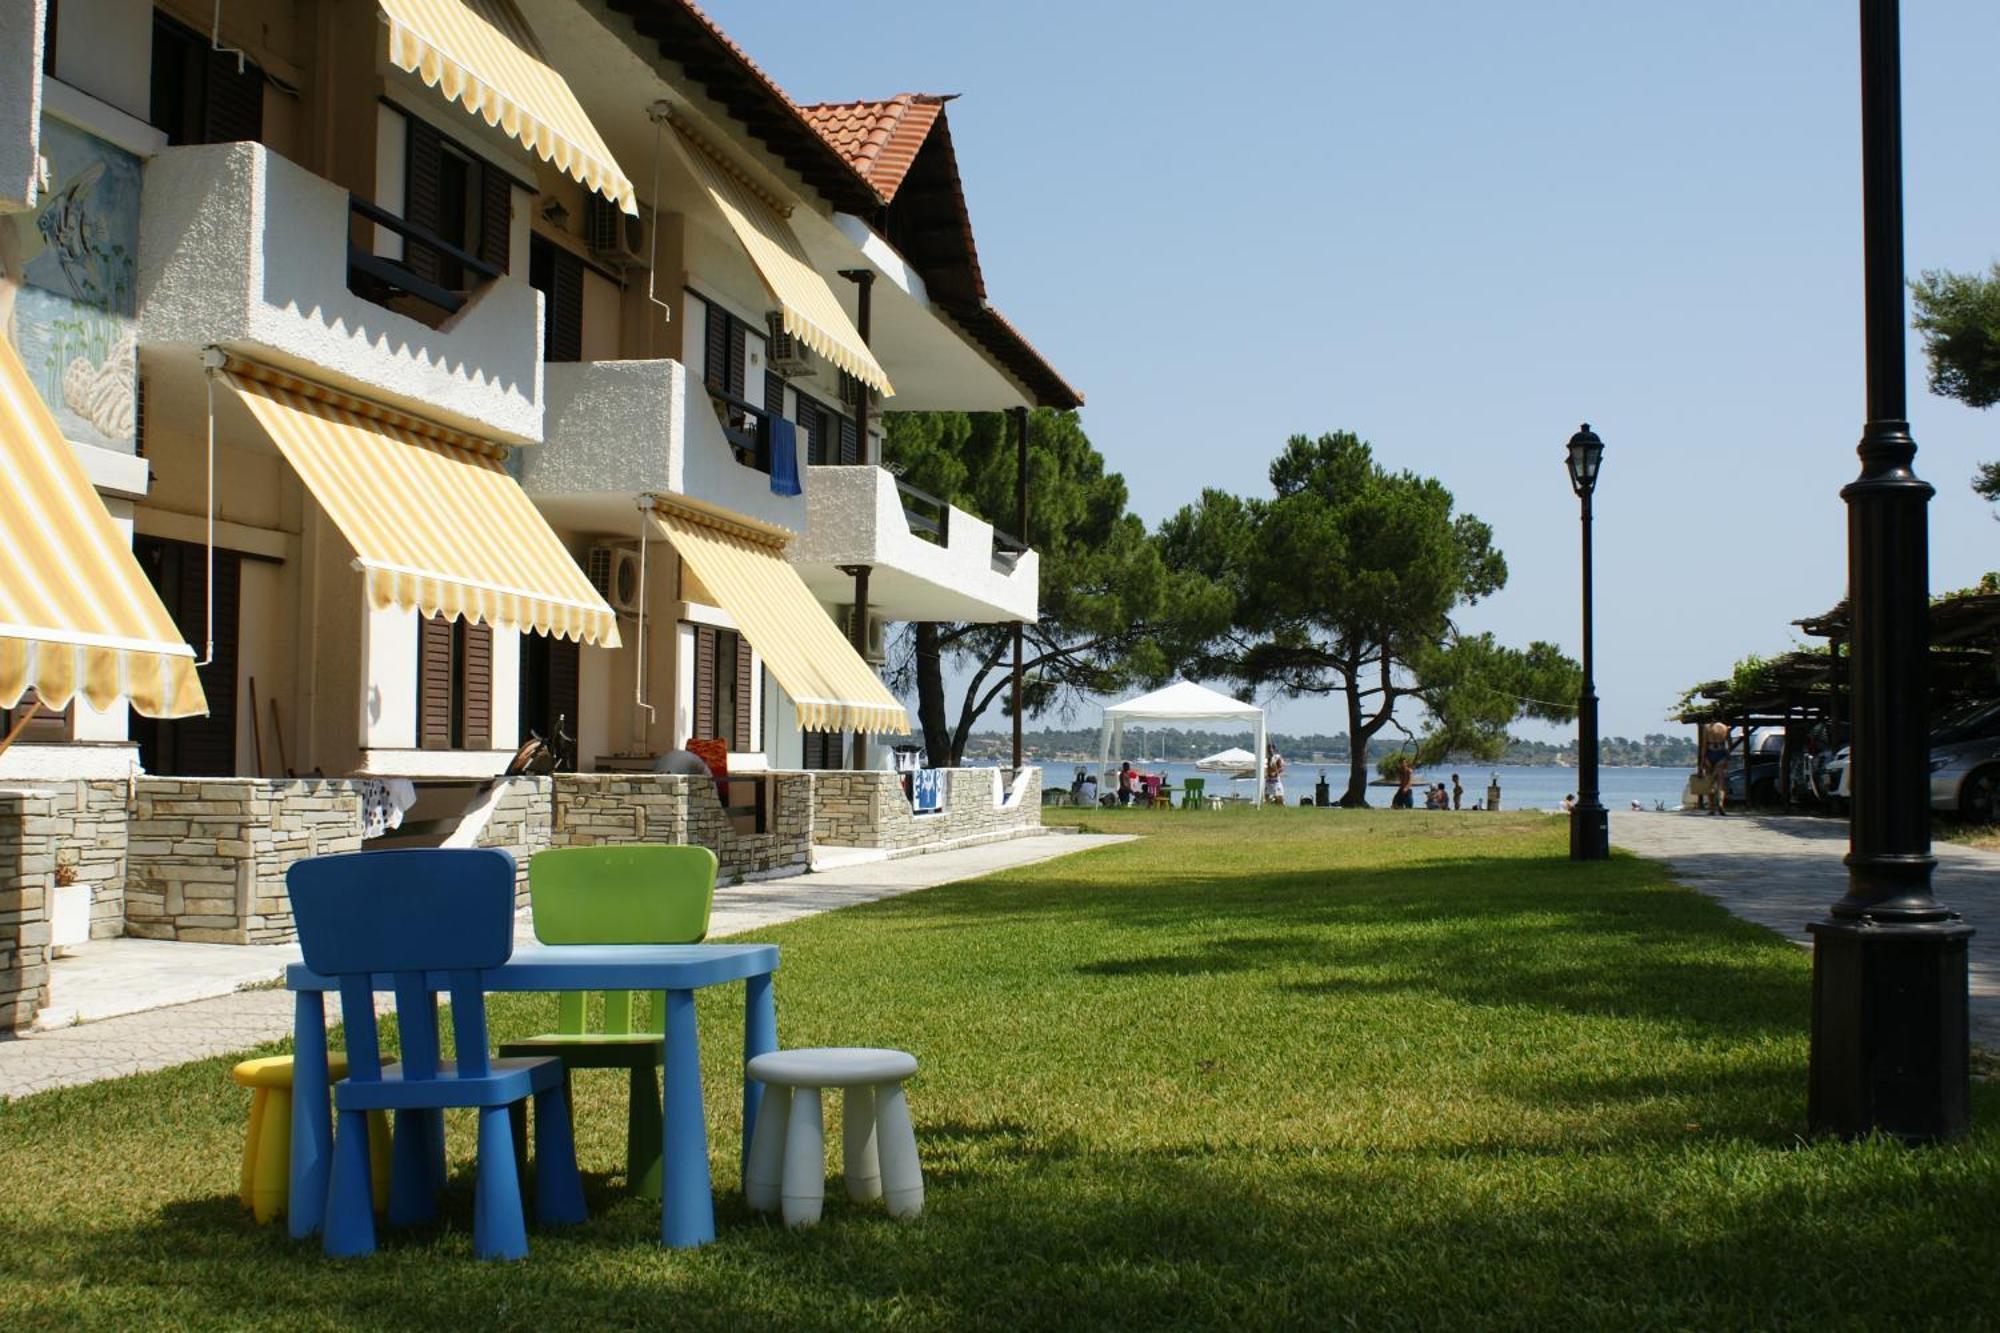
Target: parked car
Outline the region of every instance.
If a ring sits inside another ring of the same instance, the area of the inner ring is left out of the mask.
[[[1974,823],[2000,823],[2000,700],[1983,700],[1962,705],[1940,716],[1930,735],[1929,776],[1930,803],[1933,811],[1954,814]],[[1845,810],[1852,798],[1849,782],[1850,749],[1843,745],[1826,765],[1836,804]]]
[[[1736,806],[1777,804],[1781,798],[1780,781],[1785,736],[1782,728],[1773,727],[1754,731],[1749,767],[1749,801],[1745,800],[1745,769],[1741,743],[1733,747],[1725,772],[1726,803]]]

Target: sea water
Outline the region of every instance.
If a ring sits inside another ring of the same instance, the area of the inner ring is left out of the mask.
[[[1449,788],[1452,773],[1457,772],[1464,788],[1464,807],[1485,800],[1488,783],[1497,776],[1501,788],[1500,809],[1557,811],[1564,796],[1577,793],[1577,771],[1554,766],[1462,765],[1419,770],[1412,785],[1420,809],[1424,786],[1441,781]],[[1636,799],[1644,810],[1678,807],[1690,768],[1600,767],[1600,801],[1610,811],[1629,810]],[[1330,800],[1337,802],[1346,789],[1348,765],[1288,760],[1284,783],[1288,803],[1311,797],[1322,770],[1330,788]],[[1164,773],[1177,791],[1188,777],[1205,777],[1209,795],[1254,794],[1251,779],[1237,780],[1199,772],[1189,763],[1130,759],[1138,772]],[[1070,788],[1079,765],[1075,763],[1043,764],[1044,788]],[[1386,807],[1394,793],[1393,786],[1370,786],[1367,798],[1371,806]]]

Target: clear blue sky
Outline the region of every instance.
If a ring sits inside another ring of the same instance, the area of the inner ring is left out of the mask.
[[[1087,396],[1086,428],[1153,524],[1209,485],[1254,493],[1287,434],[1352,428],[1389,464],[1434,473],[1494,529],[1512,571],[1508,588],[1466,618],[1514,642],[1547,637],[1577,650],[1576,506],[1562,471],[1564,441],[1587,418],[1608,442],[1599,502],[1598,673],[1606,734],[1664,731],[1663,713],[1686,684],[1723,674],[1740,654],[1787,648],[1793,619],[1828,608],[1844,591],[1844,485],[1862,422],[1857,37],[1853,0],[1692,0],[1684,4],[1279,2],[1121,4],[1008,0],[930,4],[714,0],[709,11],[797,99],[828,100],[914,91],[962,93],[949,112],[992,299]],[[2000,6],[1989,0],[1928,0],[1903,6],[1908,268],[1982,268],[2000,255]],[[1977,460],[2000,457],[2000,410],[1983,414],[1928,395],[1911,338],[1912,417],[1921,474],[1932,482],[1932,586],[1955,588],[2000,565],[2000,527],[1966,485]],[[1282,704],[1275,721],[1288,729],[1340,729],[1331,702]]]

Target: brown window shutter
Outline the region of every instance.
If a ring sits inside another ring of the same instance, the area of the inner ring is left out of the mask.
[[[488,750],[493,748],[492,709],[493,632],[490,626],[460,621],[459,626],[459,747],[468,750]]]
[[[67,742],[71,737],[70,724],[74,705],[66,705],[62,710],[35,709],[36,693],[32,687],[25,691],[15,707],[0,713],[0,725],[6,729],[4,734],[12,734],[15,727],[26,721],[16,739],[17,744],[51,744]]]
[[[419,615],[418,624],[418,746],[425,749],[450,749],[452,742],[453,623],[445,618]]]
[[[733,749],[742,754],[752,750],[752,693],[753,679],[752,656],[749,643],[738,635],[732,635],[736,640],[736,681]]]
[[[696,626],[695,635],[694,736],[699,739],[714,739],[717,735],[715,711],[716,699],[716,684],[717,630],[708,626]]]
[[[804,455],[807,465],[821,465],[828,461],[825,448],[826,438],[825,426],[826,415],[822,407],[815,401],[801,394],[798,398],[796,421],[798,429],[803,437]]]
[[[203,141],[210,144],[243,141],[255,141],[261,138],[263,115],[264,75],[258,66],[246,60],[239,74],[236,54],[211,48],[206,51],[206,96],[203,111]]]
[[[839,435],[838,460],[841,465],[857,465],[863,461],[858,427],[854,421],[844,418],[837,418]]]
[[[767,412],[774,417],[783,416],[786,381],[779,375],[766,369],[765,382],[764,405]]]
[[[581,259],[558,248],[552,255],[552,289],[547,298],[549,311],[545,360],[557,362],[578,362],[582,355],[582,291],[584,271]]]
[[[419,230],[435,235],[441,223],[440,179],[442,168],[442,135],[426,122],[414,116],[406,116],[408,135],[404,212],[404,219]],[[442,255],[431,245],[406,238],[404,263],[414,273],[433,282],[442,281]]]
[[[499,269],[503,274],[509,271],[513,193],[513,186],[510,178],[489,164],[481,164],[481,194],[478,257]]]
[[[711,389],[729,391],[728,366],[730,316],[713,302],[704,302],[705,320],[704,340],[705,346],[704,379]]]
[[[746,376],[745,325],[732,317],[727,318],[727,363],[728,369],[727,392],[739,399],[746,399]]]

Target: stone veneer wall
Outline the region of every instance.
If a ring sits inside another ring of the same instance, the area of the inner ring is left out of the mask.
[[[553,846],[577,846],[626,841],[699,844],[710,847],[719,856],[719,882],[726,883],[743,876],[805,867],[812,839],[814,774],[782,773],[771,775],[772,793],[765,834],[738,834],[723,813],[713,782],[674,775],[564,774],[556,779]]]
[[[945,769],[945,808],[939,813],[919,816],[913,812],[896,773],[874,771],[831,771],[815,773],[813,836],[818,844],[898,850],[1010,833],[1020,828],[1040,825],[1040,769],[1026,768],[1010,802],[1000,790],[995,770],[986,768]]]
[[[516,860],[517,905],[527,905],[529,863],[534,853],[552,845],[552,802],[555,780],[546,776],[517,776],[501,779],[493,810],[472,842],[475,846],[499,848],[510,852]],[[459,845],[449,840],[446,845]]]
[[[0,1031],[29,1028],[37,1011],[48,1001],[49,898],[54,879],[55,841],[53,834],[55,798],[51,791],[18,789],[0,792]]]
[[[127,932],[140,937],[238,944],[282,943],[295,938],[284,876],[292,864],[307,857],[361,849],[361,784],[346,780],[188,779],[144,777],[139,780],[129,828],[125,918]]]

